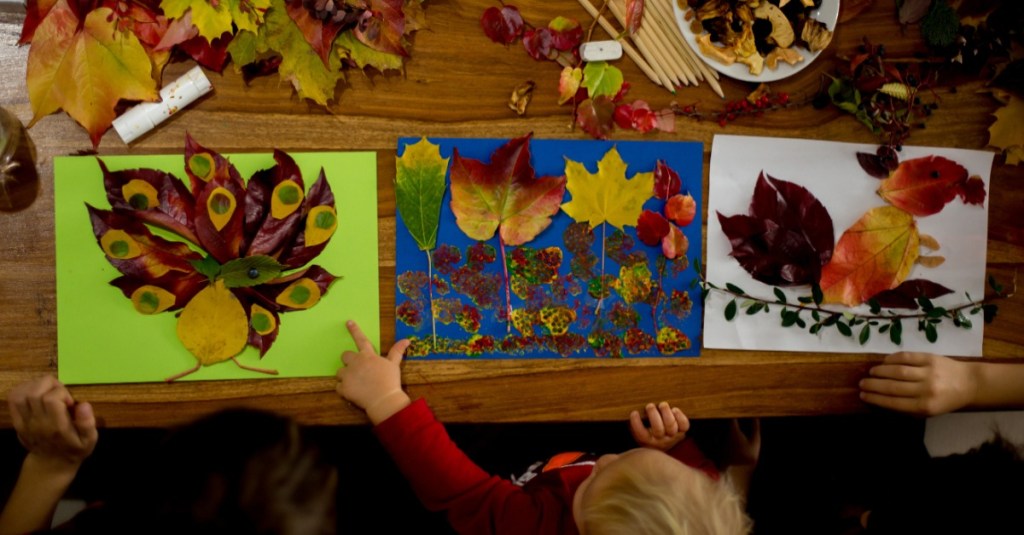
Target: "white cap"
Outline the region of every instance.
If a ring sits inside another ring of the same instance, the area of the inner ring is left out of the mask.
[[[113,121],[113,126],[126,145],[146,133],[169,117],[207,93],[212,89],[212,85],[200,66],[196,66],[170,84],[166,85],[160,92],[161,101],[142,103],[128,110]]]

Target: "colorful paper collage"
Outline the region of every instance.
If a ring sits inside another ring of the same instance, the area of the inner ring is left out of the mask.
[[[406,358],[448,359],[459,358],[519,358],[691,356],[700,354],[701,307],[693,262],[701,253],[702,144],[685,142],[626,142],[545,140],[528,141],[535,177],[565,176],[570,161],[579,163],[591,174],[598,174],[598,163],[615,149],[627,166],[622,180],[636,180],[637,174],[653,173],[660,159],[681,177],[682,194],[690,193],[695,201],[697,218],[681,229],[689,248],[673,260],[667,260],[660,245],[647,246],[638,239],[635,217],[620,230],[606,222],[591,230],[589,223],[575,223],[563,208],[573,200],[571,181],[549,226],[533,239],[516,246],[505,246],[511,300],[507,304],[499,236],[481,242],[470,238],[458,227],[451,200],[450,162],[432,265],[428,266],[427,254],[419,249],[399,213],[396,229],[396,336],[414,339]],[[460,157],[489,163],[494,152],[509,140],[429,138],[429,142],[438,145],[441,158],[451,158],[456,148]],[[655,197],[653,189],[640,200],[644,208],[662,214],[667,201]],[[421,138],[402,138],[398,144],[399,159]],[[606,297],[601,297],[602,268],[605,276]],[[432,286],[428,287],[428,270],[433,272]],[[435,321],[431,323],[431,298]]]
[[[173,311],[143,316],[111,281],[120,275],[97,244],[85,203],[104,210],[110,208],[104,189],[104,179],[96,157],[55,158],[55,209],[59,379],[70,384],[148,382],[160,381],[195,366],[197,361],[176,336],[176,317]],[[290,153],[299,167],[307,189],[314,183],[322,167],[337,203],[337,229],[326,247],[310,264],[317,264],[339,277],[315,307],[280,315],[279,336],[261,360],[257,349],[247,346],[237,359],[245,365],[279,371],[279,377],[333,376],[339,365],[339,354],[355,347],[344,326],[344,320],[354,318],[374,343],[379,343],[378,242],[375,230],[377,221],[376,156],[371,152]],[[162,156],[114,156],[101,158],[112,171],[140,168],[160,169],[184,178],[182,154]],[[241,369],[231,361],[206,366],[181,380],[259,379],[273,376]],[[275,164],[272,154],[226,155],[244,179]],[[154,229],[154,233],[171,240],[171,234]]]
[[[881,280],[865,278],[889,270],[885,256],[894,251],[902,254],[898,272],[889,282],[925,280],[945,287],[952,292],[930,300],[935,308],[950,309],[984,297],[988,209],[987,189],[994,154],[982,151],[905,146],[896,156],[901,167],[878,168],[873,177],[858,160],[857,152],[875,155],[878,146],[834,142],[718,135],[713,140],[707,230],[707,281],[721,288],[732,285],[767,302],[770,314],[750,299],[739,299],[723,291],[711,291],[705,303],[705,348],[842,352],[932,351],[955,356],[980,356],[984,323],[980,314],[970,316],[971,307],[963,312],[971,328],[956,327],[949,317],[920,329],[916,318],[901,322],[899,345],[884,327],[893,324],[892,315],[909,314],[907,310],[884,308],[873,312],[867,295],[854,298],[824,289],[824,309],[839,312],[832,323],[843,323],[843,328],[821,328],[808,332],[826,317],[820,312],[817,319],[804,309],[800,325],[780,326],[781,306],[776,287],[791,306],[813,297],[810,283],[792,286],[755,280],[739,261],[719,217],[746,216],[752,205],[760,174],[804,188],[824,206],[831,218],[834,251],[828,249],[831,264],[861,262],[863,268],[848,275],[847,295],[855,289],[872,294]],[[871,233],[863,231],[865,221],[887,214],[899,216],[904,222],[900,235],[908,241],[877,250],[877,260],[866,261]],[[834,275],[839,268],[822,265],[822,289],[838,279]],[[875,316],[876,325],[861,323],[843,312]],[[821,231],[821,222],[804,226],[804,234]],[[854,307],[827,303],[831,300],[863,302]],[[802,218],[813,207],[801,200]],[[858,232],[866,240],[856,245],[853,239]],[[724,316],[732,301],[732,321]],[[907,170],[916,164],[915,177]]]

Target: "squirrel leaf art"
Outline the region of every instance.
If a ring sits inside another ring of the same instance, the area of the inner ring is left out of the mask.
[[[110,211],[87,206],[95,236],[108,261],[123,275],[110,282],[122,291],[139,313],[147,315],[179,311],[176,335],[197,361],[195,367],[166,379],[171,382],[205,366],[231,360],[244,369],[276,375],[277,371],[245,366],[235,358],[248,345],[259,350],[261,358],[271,347],[279,334],[281,313],[305,310],[315,306],[337,278],[318,265],[305,265],[321,253],[338,227],[334,196],[323,172],[307,191],[298,167],[288,153],[274,151],[275,166],[257,172],[245,183],[233,165],[221,155],[202,146],[187,135],[184,159],[189,185],[173,175],[153,169],[110,170],[100,161]],[[173,241],[156,235],[148,226],[157,227],[175,236]]]

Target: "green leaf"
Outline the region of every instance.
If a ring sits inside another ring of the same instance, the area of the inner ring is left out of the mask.
[[[882,325],[879,329],[879,334],[884,334],[891,329],[891,324],[884,324],[886,325]]]
[[[946,308],[940,307],[934,307],[927,312],[927,317],[932,318],[939,318],[945,316],[948,312]]]
[[[816,323],[810,327],[809,332],[812,334],[817,334],[820,330],[822,328],[822,324],[818,323]]]
[[[368,46],[357,39],[353,31],[349,30],[342,33],[336,38],[335,43],[340,55],[353,61],[361,68],[370,66],[382,72],[389,70],[401,70],[403,66],[403,56],[396,54],[377,50]]]
[[[809,304],[813,303],[813,299],[811,297],[805,296],[800,296],[799,298],[798,296],[798,301],[803,304]]]
[[[852,336],[852,330],[849,325],[841,321],[837,321],[836,326],[837,330],[844,336]]]
[[[924,312],[928,312],[934,308],[934,306],[929,298],[923,296],[916,298],[919,305]]]
[[[231,62],[236,73],[241,73],[243,67],[256,61],[259,55],[258,45],[259,41],[257,34],[249,31],[238,31],[228,45],[227,50],[231,57]]]
[[[820,286],[816,283],[812,285],[812,297],[815,305],[820,305],[823,299],[823,294]]]
[[[789,327],[793,325],[797,322],[798,317],[796,313],[789,310],[783,310],[780,314],[782,320],[780,324],[784,327]]]
[[[894,318],[891,323],[891,327],[889,330],[890,339],[894,344],[901,345],[902,327],[902,321],[898,318]]]
[[[602,95],[611,98],[618,94],[622,87],[624,78],[621,70],[603,61],[587,63],[583,71],[584,77],[581,85],[587,88],[590,97],[595,98]]]
[[[189,263],[201,274],[209,278],[211,282],[221,273],[221,266],[212,256],[207,256],[200,260],[190,260]]]
[[[937,331],[935,325],[930,323],[926,324],[924,329],[926,338],[930,343],[935,343],[937,339]]]
[[[787,299],[785,294],[782,290],[775,286],[774,291],[776,298],[777,296],[778,302],[783,304],[787,303]]]
[[[869,325],[864,325],[859,334],[859,341],[860,345],[865,345],[870,338],[871,330]]]
[[[947,0],[933,0],[930,11],[921,22],[922,35],[928,45],[938,48],[946,47],[954,43],[959,27],[959,20],[955,11],[949,4]]]
[[[747,307],[746,314],[749,315],[753,315],[761,311],[764,307],[764,303],[755,303],[748,308]]]
[[[817,321],[815,322],[820,322],[821,318],[819,312],[816,310],[812,310],[811,315],[813,320]]]
[[[730,283],[726,283],[726,288],[730,291],[734,293],[739,294],[746,295],[746,292],[742,289],[734,284]]]
[[[283,266],[273,258],[265,255],[256,255],[228,261],[221,268],[221,277],[226,288],[249,287],[265,283],[280,276]]]
[[[396,158],[396,168],[395,187],[397,207],[403,222],[421,250],[428,251],[435,248],[443,197],[446,189],[445,177],[448,169],[449,158],[441,158],[439,146],[431,143],[424,137],[418,143],[406,145],[403,155]]]
[[[831,314],[824,320],[823,325],[826,326],[831,326],[837,323],[841,316],[838,314]]]
[[[332,50],[329,57],[329,65],[325,65],[318,54],[306,40],[301,31],[288,14],[284,0],[272,0],[270,9],[266,12],[265,23],[262,28],[266,43],[270,48],[281,55],[282,61],[279,67],[279,74],[282,79],[290,82],[300,97],[310,99],[325,107],[329,101],[334,99],[335,89],[339,81],[345,79],[341,69],[341,60],[336,51]]]
[[[994,292],[1001,295],[1004,291],[1004,287],[997,281],[993,275],[989,275],[988,280],[989,285],[993,290]]]
[[[727,321],[731,321],[735,316],[737,311],[737,307],[736,300],[734,299],[729,302],[725,309],[724,314]]]
[[[881,306],[875,298],[870,298],[867,302],[870,308],[871,314],[879,314],[881,310]]]

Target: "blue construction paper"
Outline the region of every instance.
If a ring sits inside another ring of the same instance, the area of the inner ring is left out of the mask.
[[[647,142],[649,141],[530,140],[531,160],[536,176],[565,175],[565,158],[583,163],[592,174],[597,172],[597,162],[614,146],[628,166],[625,177],[632,178],[636,173],[654,171],[657,160],[662,160],[680,175],[684,192],[693,195],[698,207],[698,217],[689,225],[681,229],[689,240],[687,255],[690,266],[674,275],[667,269],[662,280],[667,294],[675,290],[688,292],[692,302],[690,313],[680,318],[666,312],[667,300],[663,298],[658,308],[659,328],[670,326],[682,331],[691,341],[689,349],[677,352],[675,356],[699,355],[702,309],[693,261],[701,256],[702,242],[700,214],[703,147],[698,142]],[[473,355],[445,350],[445,345],[424,355],[414,353],[410,358],[442,359],[463,358],[550,358],[607,356],[640,357],[662,356],[656,346],[634,355],[624,348],[615,352],[596,351],[588,345],[569,355],[562,355],[547,345],[535,344],[524,350],[502,350],[502,340],[510,336],[504,316],[505,296],[503,283],[499,286],[493,309],[479,309],[482,324],[477,332],[469,332],[456,322],[436,322],[438,340],[478,340],[490,336],[495,350],[485,350]],[[586,293],[586,281],[577,280],[583,291],[559,303],[577,310],[577,318],[568,331],[588,338],[598,324],[622,338],[626,328],[615,329],[607,318],[607,312],[623,299],[614,292],[602,302],[601,320],[595,321],[592,314],[598,302]],[[410,299],[396,283],[396,337],[431,341],[430,307],[425,299]],[[398,214],[396,229],[396,281],[409,272],[428,273],[427,256],[418,247]],[[427,138],[430,142],[439,145],[442,158],[449,158],[456,146],[461,157],[489,162],[491,153],[508,141],[503,139]],[[569,275],[572,253],[566,250],[562,235],[573,219],[560,210],[553,218],[553,223],[532,241],[520,246],[538,249],[555,246],[562,249],[563,259],[559,271],[560,276]],[[451,205],[450,186],[443,199],[437,243],[459,247],[465,263],[466,248],[475,243],[458,229]],[[657,258],[662,256],[661,247],[646,246],[636,238],[636,228],[628,225],[624,230],[635,242],[633,250],[645,253],[655,280]],[[656,333],[651,305],[633,303],[640,320],[637,327],[653,337]],[[416,328],[405,323],[397,311],[420,303],[422,320]],[[497,260],[486,266],[485,272],[497,275],[503,282],[500,247],[496,236],[486,242],[496,249]],[[600,259],[602,232],[608,237],[616,228],[606,225],[594,229],[595,241],[590,250]],[[433,299],[459,299],[463,304],[475,306],[468,297],[451,291],[442,296],[435,287]],[[663,213],[664,201],[655,198],[646,201],[644,208]],[[619,264],[606,257],[604,273],[618,276]],[[400,138],[397,155],[402,155],[407,146],[417,142],[420,138]],[[512,309],[524,307],[526,302],[512,293]],[[449,284],[448,277],[434,271],[435,277]],[[538,327],[533,334],[542,338],[548,333]],[[572,200],[567,188],[563,204]],[[508,257],[516,247],[506,247]],[[523,335],[512,328],[511,336]],[[418,289],[425,295],[428,289],[424,286]],[[491,347],[490,342],[476,347]]]

